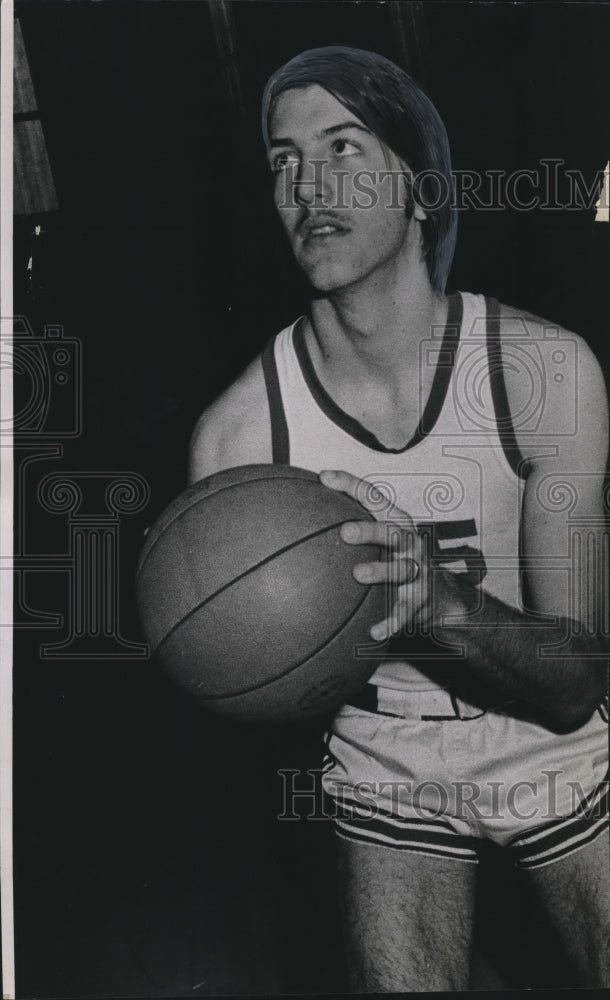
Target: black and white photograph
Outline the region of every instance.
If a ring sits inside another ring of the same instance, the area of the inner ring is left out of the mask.
[[[2,995],[5,1000],[591,990],[610,986],[608,767],[610,248],[610,3],[329,0],[4,0],[1,6],[1,239],[0,816]]]

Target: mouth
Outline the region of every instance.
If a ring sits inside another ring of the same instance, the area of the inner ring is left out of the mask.
[[[317,240],[339,235],[343,235],[349,231],[346,226],[333,220],[317,220],[309,219],[303,225],[301,231],[302,239],[306,243],[312,240]]]
[[[339,231],[337,227],[330,225],[324,225],[326,226],[312,228],[309,233],[309,236],[314,237],[324,235],[328,235]]]

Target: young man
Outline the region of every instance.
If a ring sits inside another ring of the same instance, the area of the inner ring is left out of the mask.
[[[468,986],[477,847],[483,837],[505,846],[530,880],[575,967],[578,984],[606,985],[608,925],[608,848],[602,804],[606,777],[607,715],[600,706],[605,694],[602,477],[607,452],[605,391],[598,365],[582,339],[535,318],[472,293],[443,294],[455,240],[451,170],[445,129],[432,105],[407,75],[381,56],[340,46],[304,52],[274,74],[264,91],[263,128],[275,184],[275,201],[296,259],[314,288],[310,312],[281,333],[200,419],[192,439],[191,480],[240,464],[286,462],[321,473],[322,483],[356,497],[377,519],[343,526],[346,544],[379,543],[388,558],[356,567],[357,580],[387,586],[393,603],[386,621],[372,625],[372,637],[400,633],[400,649],[379,666],[365,689],[338,712],[329,735],[324,787],[336,802],[346,935],[354,989],[375,992],[463,989]]]

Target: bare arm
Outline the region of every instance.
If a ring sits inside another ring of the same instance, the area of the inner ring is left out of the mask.
[[[509,698],[529,701],[554,717],[561,725],[577,727],[585,723],[602,700],[606,687],[606,646],[603,636],[585,632],[578,621],[567,617],[555,616],[543,624],[533,616],[512,609],[483,591],[468,594],[469,587],[450,574],[445,574],[442,603],[445,609],[438,618],[450,624],[440,624],[437,618],[434,633],[445,642],[453,643],[463,648],[467,669],[495,687]]]
[[[258,357],[239,377],[200,417],[193,432],[190,443],[188,481],[192,483],[227,468],[243,465],[272,462],[271,430],[268,404],[261,363]]]

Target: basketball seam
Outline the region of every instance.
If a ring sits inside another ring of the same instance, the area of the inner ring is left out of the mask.
[[[229,581],[190,610],[176,623],[172,627],[155,648],[152,655],[157,655],[173,634],[196,613],[208,603],[238,582],[283,554],[304,544],[312,539],[320,536],[341,526],[346,521],[342,520],[329,525],[295,541],[274,552]],[[345,623],[346,624],[361,605],[361,601]],[[286,673],[300,665],[300,663],[289,669]],[[331,638],[339,633],[335,632]],[[309,656],[302,662],[306,662]],[[225,697],[223,696],[210,696],[214,697]],[[235,692],[238,694],[246,692]]]
[[[347,618],[335,630],[326,640],[304,658],[283,672],[265,681],[245,689],[228,694],[216,695],[207,695],[202,698],[206,702],[219,702],[246,695],[272,685],[280,679],[285,677],[302,667],[319,653],[344,631],[360,609],[369,595],[372,588],[368,587],[367,591]]]
[[[150,556],[167,530],[180,518],[194,507],[197,503],[202,502],[218,495],[227,490],[233,489],[240,485],[244,485],[244,481],[237,483],[233,483],[217,488],[202,499],[196,492],[192,501],[171,519],[163,528],[155,539],[150,544],[148,551],[142,553],[136,571],[136,583]],[[282,475],[272,478],[273,482],[289,481],[314,482],[319,486],[319,480],[310,480],[306,477]],[[262,471],[260,476],[254,477],[245,481],[245,485],[261,481],[269,481],[267,476]],[[194,490],[198,484],[196,483],[190,488]],[[290,467],[296,469],[299,467]]]

